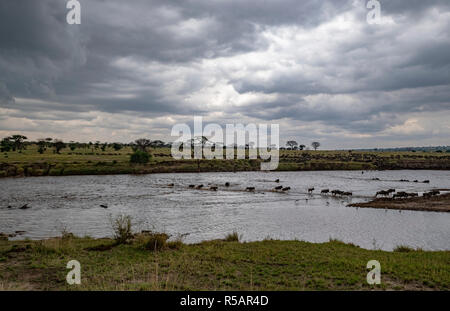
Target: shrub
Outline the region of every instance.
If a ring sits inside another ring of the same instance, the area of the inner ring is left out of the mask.
[[[414,251],[414,249],[407,246],[401,245],[398,246],[394,248],[394,252],[410,252]]]
[[[138,243],[142,249],[153,251],[157,251],[165,249],[169,247],[170,248],[175,248],[173,247],[177,245],[170,242],[168,244],[167,240],[171,237],[169,235],[165,233],[161,233],[157,232],[148,231],[140,234],[137,239],[138,239]]]
[[[146,152],[140,150],[136,150],[130,157],[130,161],[131,163],[142,164],[148,163],[150,159],[150,155]]]
[[[132,228],[131,217],[129,216],[124,215],[120,215],[111,221],[113,232],[114,230],[114,240],[115,238],[117,244],[122,244],[126,243],[132,238],[133,238]]]
[[[233,232],[229,234],[225,237],[225,241],[228,242],[239,242],[239,241],[241,238],[237,231],[233,231]]]

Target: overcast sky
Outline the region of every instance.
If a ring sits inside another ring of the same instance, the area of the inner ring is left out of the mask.
[[[228,123],[279,123],[281,144],[290,139],[309,145],[314,140],[320,141],[324,149],[409,146],[450,145],[450,0],[380,0],[382,19],[380,25],[368,25],[366,0],[253,0],[158,0],[81,0],[81,25],[68,25],[66,21],[66,0],[1,0],[0,5],[0,137],[22,132],[31,139],[54,137],[66,140],[126,142],[142,137],[171,141],[170,132],[175,123],[193,123],[193,116],[203,116],[205,122]]]

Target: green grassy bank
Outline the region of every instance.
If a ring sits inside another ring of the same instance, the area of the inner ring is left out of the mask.
[[[91,148],[63,149],[59,155],[48,149],[42,154],[38,153],[36,145],[29,145],[26,150],[0,153],[0,177],[23,176],[49,176],[115,174],[134,174],[184,172],[214,172],[237,171],[253,171],[260,170],[260,160],[175,160],[171,157],[169,148],[156,148],[150,150],[152,157],[149,163],[142,165],[130,164],[129,159],[132,152],[130,146],[117,151],[111,148],[104,150]],[[450,169],[450,157],[449,153],[427,152],[381,152],[317,151],[281,150],[278,171],[339,170],[406,169]]]
[[[192,245],[187,245],[177,242],[165,244],[157,251],[149,249],[139,236],[132,239],[130,243],[115,245],[113,240],[105,239],[78,238],[68,235],[64,238],[57,238],[40,241],[0,241],[0,289],[5,290],[372,290],[450,290],[450,251],[432,252],[408,249],[403,247],[393,252],[367,250],[337,241],[319,244],[297,241],[281,241],[269,240],[247,243],[241,243],[231,236],[226,240],[210,241]],[[74,258],[81,263],[81,285],[70,285],[66,284],[67,263]],[[381,263],[381,285],[368,285],[366,281],[367,270],[366,265],[368,261],[375,259]]]

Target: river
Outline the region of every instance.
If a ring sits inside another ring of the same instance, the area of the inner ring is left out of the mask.
[[[175,236],[183,234],[186,244],[223,237],[236,230],[245,241],[261,240],[266,238],[303,240],[313,242],[324,242],[335,239],[353,243],[364,248],[390,250],[399,245],[430,250],[450,250],[450,213],[390,210],[348,207],[349,203],[370,200],[377,191],[395,187],[396,191],[421,192],[436,188],[450,188],[450,171],[422,171],[402,170],[398,171],[350,171],[205,173],[47,177],[5,178],[0,180],[0,232],[26,231],[13,239],[41,239],[60,235],[64,229],[80,236],[104,237],[112,235],[111,219],[120,213],[132,216],[135,230],[151,230],[164,231]],[[353,198],[340,198],[320,194],[320,190],[326,188],[353,192]],[[189,184],[219,187],[217,191],[190,189]],[[288,186],[292,189],[285,193],[272,192],[272,188],[279,185]],[[400,179],[415,180],[430,180],[430,183],[399,182]],[[249,186],[257,188],[254,193],[243,191]],[[307,194],[307,188],[315,187],[313,194]],[[18,209],[28,203],[29,209]],[[227,182],[231,183],[229,187],[223,186]],[[169,187],[172,182],[175,186]]]

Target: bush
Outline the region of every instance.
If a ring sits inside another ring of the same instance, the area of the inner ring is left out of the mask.
[[[148,163],[150,159],[150,155],[146,152],[140,150],[136,150],[130,157],[130,161],[131,163],[142,164]]]
[[[114,240],[115,238],[117,244],[123,244],[128,242],[133,236],[132,229],[131,218],[132,217],[123,215],[118,215],[115,219],[111,221],[113,230],[114,232]]]
[[[396,252],[410,252],[414,251],[414,249],[407,246],[400,245],[396,247],[395,247],[393,251]]]
[[[226,236],[225,239],[226,242],[239,242],[240,238],[241,238],[238,233],[238,232],[235,231],[231,233]]]
[[[177,244],[172,244],[172,242],[167,243],[167,241],[170,237],[168,234],[149,231],[141,233],[138,237],[138,244],[139,244],[141,248],[146,249],[144,250],[157,251],[162,250],[168,248],[175,248]]]

